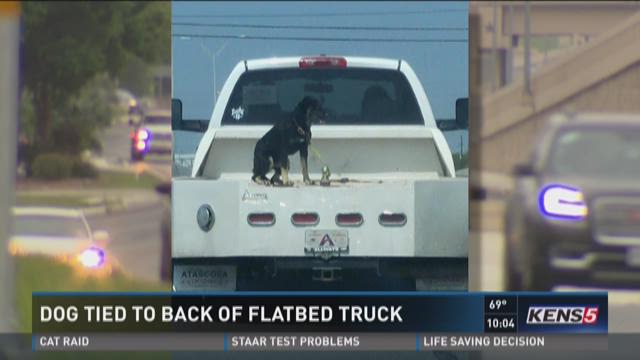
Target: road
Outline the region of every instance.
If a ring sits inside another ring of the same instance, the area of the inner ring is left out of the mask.
[[[502,283],[504,274],[503,261],[505,241],[501,232],[504,207],[503,201],[497,200],[489,200],[482,203],[480,210],[483,215],[481,224],[482,232],[470,234],[470,241],[479,244],[479,268],[472,269],[480,273],[479,282],[473,290],[488,291],[504,291]],[[609,291],[609,331],[616,333],[640,332],[640,291],[625,291],[606,289],[586,289],[564,285],[554,288],[554,291],[573,291],[590,290]]]
[[[103,148],[100,158],[109,165],[125,168],[138,171],[146,171],[162,179],[170,180],[171,176],[171,155],[150,155],[144,162],[134,163],[130,163],[130,153],[131,141],[129,136],[130,132],[129,124],[116,122],[115,124],[101,132],[100,136]]]
[[[147,205],[130,208],[123,211],[109,214],[89,216],[87,220],[94,230],[107,230],[112,238],[109,247],[121,264],[125,272],[136,278],[158,282],[161,257],[161,239],[160,226],[164,209],[159,195],[153,194],[158,200]],[[99,162],[108,167],[140,172],[145,171],[165,181],[171,181],[171,156],[149,158],[143,162],[130,163],[130,142],[129,133],[130,129],[127,123],[115,122],[114,125],[102,131],[100,135],[103,149]]]
[[[125,272],[135,278],[151,281],[159,281],[161,250],[160,221],[161,222],[163,209],[158,204],[130,209],[125,211],[113,214],[96,215],[86,218],[93,230],[107,230],[111,237],[109,248],[124,268]]]

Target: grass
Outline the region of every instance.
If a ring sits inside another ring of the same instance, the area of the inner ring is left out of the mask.
[[[32,292],[37,291],[57,292],[68,291],[91,292],[126,291],[138,292],[151,291],[170,291],[170,285],[166,283],[153,283],[136,280],[116,271],[111,276],[99,277],[82,276],[72,267],[49,258],[40,256],[28,256],[16,258],[16,291],[18,312],[21,332],[31,332],[32,312]]]
[[[132,173],[106,171],[108,172],[101,172],[98,178],[84,183],[70,183],[60,188],[66,190],[74,187],[80,190],[132,190],[153,189],[162,182],[155,177],[144,172],[138,176]],[[96,205],[95,199],[96,195],[89,193],[85,195],[71,194],[64,195],[54,189],[49,191],[40,193],[31,193],[19,191],[16,195],[16,205],[21,206],[39,206],[70,207],[75,208]]]
[[[79,276],[72,267],[42,256],[30,256],[26,257],[16,258],[16,288],[17,304],[20,328],[21,333],[31,333],[32,311],[32,291],[48,291],[52,292],[61,291],[102,292],[113,291],[134,291],[138,292],[151,291],[170,291],[170,285],[166,283],[152,283],[135,280],[117,272],[108,277],[99,278]],[[172,354],[165,352],[87,352],[80,355],[84,359],[112,359],[116,353],[118,357],[128,359],[170,359]],[[54,359],[58,360],[79,358],[78,352],[38,352],[36,358],[41,359]]]
[[[94,185],[99,188],[110,189],[152,189],[157,185],[161,183],[161,181],[155,177],[146,173],[138,175],[126,172],[116,172],[109,171],[105,172],[101,172],[99,177]]]
[[[66,196],[59,195],[29,194],[25,194],[17,193],[16,198],[16,205],[21,206],[43,206],[66,207],[82,207],[90,205],[87,197],[74,195]]]

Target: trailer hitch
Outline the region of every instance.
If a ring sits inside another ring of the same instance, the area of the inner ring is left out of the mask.
[[[342,269],[341,267],[316,267],[312,268],[312,276],[312,280],[317,281],[326,282],[330,282],[337,281],[342,279],[341,273]]]

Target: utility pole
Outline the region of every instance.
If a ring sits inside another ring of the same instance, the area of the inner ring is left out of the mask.
[[[201,42],[200,45],[203,51],[204,51],[210,56],[212,60],[213,70],[213,85],[214,107],[217,100],[217,96],[218,92],[217,87],[216,61],[216,57],[220,54],[232,39],[228,39],[214,52],[212,51],[206,46]],[[246,35],[242,34],[237,37],[241,39],[246,37]]]
[[[246,34],[241,34],[233,38],[227,40],[214,52],[201,41],[200,42],[200,48],[210,56],[212,60],[213,82],[213,105],[215,108],[215,104],[217,101],[217,85],[216,62],[216,58],[228,44],[231,40],[236,39],[242,39],[246,38]],[[181,36],[179,40],[191,40],[192,38],[188,36]],[[173,62],[173,52],[172,54],[172,64]],[[172,97],[176,96],[172,92]]]
[[[483,121],[482,116],[482,97],[480,72],[481,68],[480,46],[481,42],[481,20],[479,14],[472,12],[469,16],[469,148],[468,162],[470,191],[469,198],[469,217],[470,233],[480,234],[481,230],[481,217],[480,213],[482,197],[480,195],[482,188],[479,176],[482,166],[482,146],[481,133]],[[468,282],[468,291],[481,291],[481,259],[477,256],[468,256],[469,277]],[[479,236],[469,237],[468,254],[482,254],[482,245]]]
[[[497,10],[497,1],[494,0],[492,3],[493,12],[493,16],[492,23],[493,21],[492,32],[492,52],[493,58],[492,69],[493,69],[491,77],[491,88],[492,92],[495,92],[497,88],[497,77],[499,73],[498,70],[499,66],[499,58],[497,46],[497,15],[498,17]]]
[[[508,27],[507,31],[508,35],[508,47],[506,48],[505,65],[505,85],[511,84],[513,76],[513,4],[509,3],[508,8]]]
[[[531,76],[530,49],[530,1],[525,1],[524,24],[525,28],[524,47],[524,84],[526,95],[531,96],[532,94],[531,85],[530,80]]]
[[[11,218],[11,209],[14,203],[15,180],[17,157],[17,146],[16,142],[17,134],[18,102],[19,97],[18,90],[19,50],[20,28],[20,9],[18,1],[0,2],[0,42],[3,48],[0,52],[0,102],[0,293],[0,333],[17,333],[15,303],[14,266],[12,257],[8,252],[8,242],[10,234]]]

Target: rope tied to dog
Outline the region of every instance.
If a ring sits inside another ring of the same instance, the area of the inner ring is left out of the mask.
[[[328,167],[328,165],[324,160],[317,149],[313,145],[309,144],[309,148],[316,159],[323,164],[323,165]]]

